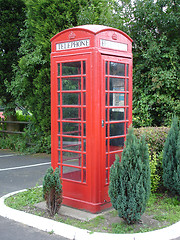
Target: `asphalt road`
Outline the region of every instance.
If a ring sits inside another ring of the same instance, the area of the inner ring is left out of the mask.
[[[46,171],[50,166],[50,155],[43,154],[29,155],[17,155],[17,153],[10,152],[8,151],[0,150],[0,197],[8,193],[36,186],[37,185],[41,185]],[[11,220],[4,218],[0,216],[0,240],[69,240],[63,237],[53,234],[47,233]],[[180,240],[180,237],[177,238],[172,240]]]
[[[0,150],[0,197],[8,193],[24,189],[33,187],[37,185],[41,185],[46,171],[50,166],[50,155],[45,154],[27,155],[17,155],[17,153],[9,152],[11,151]],[[67,240],[67,239],[56,235],[41,231],[36,229],[8,219],[0,217],[0,239],[3,240],[63,240]]]

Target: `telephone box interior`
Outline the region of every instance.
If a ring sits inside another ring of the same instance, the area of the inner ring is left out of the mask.
[[[51,148],[52,168],[59,167],[63,186],[63,204],[80,209],[84,209],[93,213],[98,212],[111,206],[108,194],[110,168],[115,159],[116,153],[121,158],[128,128],[132,121],[132,40],[128,35],[121,31],[113,28],[99,25],[85,25],[65,30],[55,35],[51,40],[52,51],[51,52]]]

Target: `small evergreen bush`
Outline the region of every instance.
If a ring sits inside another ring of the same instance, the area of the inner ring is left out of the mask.
[[[180,125],[179,121],[177,117],[173,117],[172,124],[163,149],[163,178],[164,186],[173,193],[176,193],[180,195],[180,155],[179,151],[180,151],[179,147],[180,143]]]
[[[128,224],[132,224],[138,221],[141,217],[145,210],[147,202],[149,198],[150,192],[150,174],[149,159],[148,148],[143,137],[138,141],[133,132],[133,128],[130,128],[126,139],[125,146],[124,150],[123,150],[121,162],[120,163],[119,158],[120,157],[116,156],[116,160],[111,167],[110,175],[109,194],[113,207],[118,211],[118,215],[124,219]]]
[[[56,167],[55,172],[52,167],[48,169],[44,178],[43,185],[43,196],[46,201],[47,208],[50,214],[50,215],[54,216],[58,211],[60,208],[62,201],[62,185],[60,179],[60,175],[59,168],[57,168]]]

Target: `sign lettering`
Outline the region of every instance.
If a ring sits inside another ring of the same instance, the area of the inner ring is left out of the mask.
[[[58,43],[56,45],[56,51],[64,50],[73,49],[87,47],[91,46],[90,45],[90,39],[86,39],[82,40],[74,41],[70,42]]]

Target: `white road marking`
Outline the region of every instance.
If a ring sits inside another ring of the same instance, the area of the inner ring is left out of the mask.
[[[19,155],[12,154],[10,155],[1,155],[0,158],[6,157],[17,156]]]
[[[42,163],[30,165],[16,167],[1,169],[0,170],[0,171],[4,171],[13,170],[27,168],[40,166],[45,165],[51,164],[51,162],[45,162],[47,163]]]

